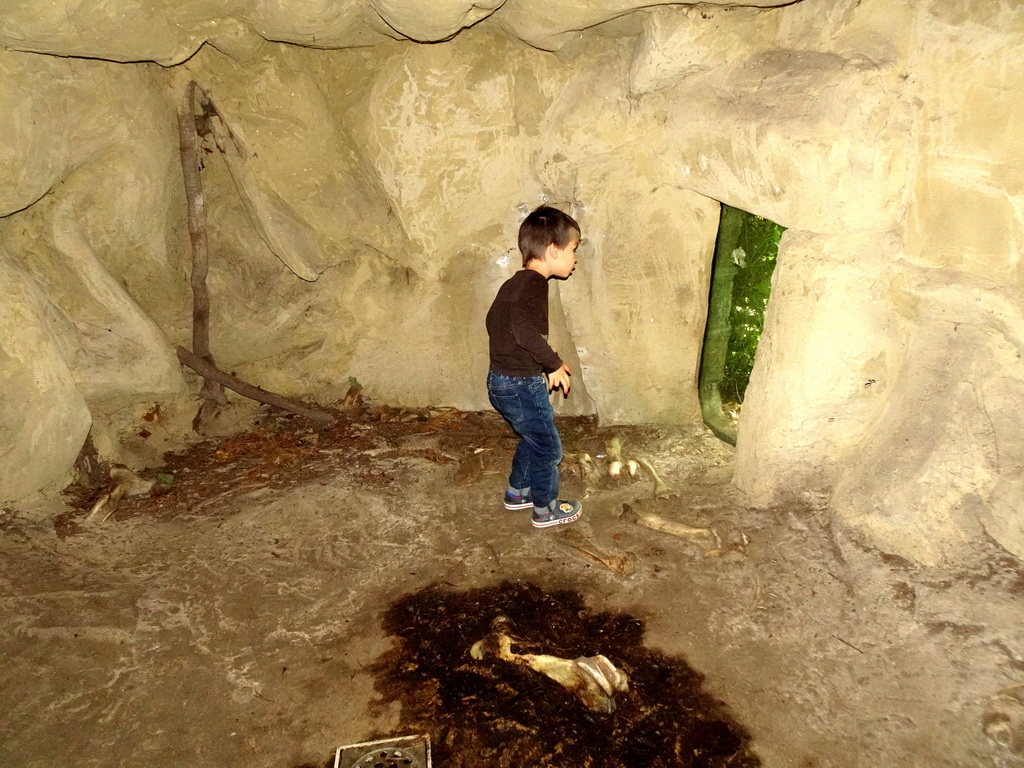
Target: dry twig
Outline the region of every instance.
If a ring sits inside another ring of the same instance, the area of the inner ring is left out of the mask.
[[[329,424],[336,421],[331,414],[305,406],[242,381],[218,369],[210,349],[209,332],[210,299],[206,281],[208,269],[208,246],[199,162],[198,120],[203,122],[215,136],[219,148],[223,153],[231,136],[220,126],[219,115],[211,99],[194,81],[189,81],[178,119],[181,162],[187,202],[188,226],[192,251],[192,268],[190,280],[193,296],[193,325],[192,352],[179,346],[176,353],[180,361],[205,379],[200,393],[203,403],[193,422],[193,428],[199,431],[211,421],[221,405],[226,404],[225,387],[247,397],[303,416],[319,424]],[[202,113],[198,119],[195,112],[197,94]]]
[[[177,355],[180,361],[208,381],[213,381],[251,399],[295,413],[324,426],[335,422],[335,417],[328,412],[308,407],[284,397],[247,383],[222,371],[183,347],[178,346]]]
[[[208,245],[199,161],[199,144],[195,112],[196,92],[202,93],[204,106],[213,104],[192,80],[188,85],[178,117],[180,152],[187,207],[187,220],[192,253],[192,266],[190,280],[193,296],[193,318],[192,347],[195,355],[211,366],[216,366],[209,344],[209,326],[210,300],[206,280],[208,269]],[[205,378],[200,392],[203,402],[194,422],[194,428],[200,428],[209,422],[220,406],[227,402],[222,385],[213,379]]]

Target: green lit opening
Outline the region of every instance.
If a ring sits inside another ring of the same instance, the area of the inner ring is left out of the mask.
[[[699,396],[704,422],[720,439],[735,445],[738,420],[763,326],[764,316],[770,293],[770,285],[783,227],[769,220],[723,204],[712,270],[708,317],[704,339],[699,380]]]

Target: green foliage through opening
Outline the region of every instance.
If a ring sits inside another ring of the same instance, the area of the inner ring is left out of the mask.
[[[712,283],[699,384],[701,404],[705,422],[723,439],[735,444],[737,419],[748,383],[762,329],[778,247],[784,228],[765,218],[723,204],[712,274]]]

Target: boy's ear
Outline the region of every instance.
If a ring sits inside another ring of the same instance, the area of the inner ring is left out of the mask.
[[[544,255],[544,259],[545,261],[553,259],[557,256],[557,247],[555,243],[551,243],[545,248]]]

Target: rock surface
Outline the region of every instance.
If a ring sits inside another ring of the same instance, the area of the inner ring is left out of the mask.
[[[140,432],[130,417],[158,403],[184,411],[185,382],[171,351],[189,337],[188,249],[174,115],[188,79],[208,87],[239,143],[223,157],[207,136],[203,178],[210,234],[214,353],[222,365],[267,388],[329,400],[343,396],[350,375],[382,402],[483,408],[486,349],[481,319],[497,285],[518,267],[514,233],[523,214],[544,200],[567,208],[584,226],[580,268],[553,298],[553,338],[577,371],[577,396],[562,405],[570,413],[598,413],[604,421],[699,424],[696,383],[719,201],[786,225],[764,336],[739,428],[736,484],[765,507],[790,496],[826,497],[843,523],[876,547],[924,563],[956,562],[983,532],[1023,558],[1020,417],[1024,392],[1021,255],[1024,175],[1017,157],[1024,126],[1018,105],[1024,95],[1024,9],[1009,0],[809,3],[760,2],[743,8],[587,0],[486,2],[401,0],[259,0],[231,5],[200,0],[169,6],[132,0],[95,4],[0,1],[0,74],[0,234],[9,301],[0,324],[7,364],[0,385],[8,420],[1,432],[0,500],[12,500],[64,481],[88,425],[109,459],[140,460],[124,435]]]
[[[566,492],[576,496],[588,491],[582,519],[557,530],[533,530],[526,511],[511,512],[500,506],[501,480],[514,448],[496,413],[405,412],[383,407],[351,411],[327,432],[258,408],[259,429],[207,442],[171,459],[176,479],[164,495],[126,498],[108,523],[84,525],[85,509],[52,516],[23,507],[0,518],[0,587],[5,613],[0,628],[1,765],[10,766],[96,764],[155,768],[332,765],[335,748],[386,734],[429,733],[447,754],[434,765],[498,765],[510,744],[538,756],[513,765],[569,765],[583,750],[556,751],[566,742],[601,752],[591,765],[636,766],[635,754],[657,747],[668,765],[749,765],[751,761],[715,759],[714,743],[726,741],[706,708],[707,696],[718,700],[753,740],[747,743],[765,766],[1023,768],[1024,756],[1012,752],[1021,702],[1005,696],[1021,684],[1023,565],[986,542],[966,569],[925,568],[856,544],[819,509],[793,505],[767,510],[750,509],[729,481],[733,450],[706,431],[666,428],[563,429],[567,452],[595,452],[615,433],[626,436],[626,452],[651,457],[679,497],[655,501],[649,479],[620,483],[566,476]],[[617,715],[595,717],[571,696],[534,673],[517,689],[500,676],[476,679],[468,651],[498,612],[524,609],[510,594],[536,591],[545,588],[530,621],[516,622],[530,642],[517,652],[603,653],[630,676],[630,691],[616,695]],[[638,526],[619,511],[641,505],[669,521],[718,531],[723,549],[707,557],[707,543]],[[472,600],[419,602],[423,612],[400,610],[429,588],[434,593],[474,593]],[[623,638],[632,636],[645,655],[623,654]],[[578,651],[572,626],[590,626]],[[633,563],[626,573],[612,567],[611,556]],[[531,730],[539,712],[562,710]],[[631,759],[618,759],[625,735]],[[481,591],[506,595],[481,602]]]

